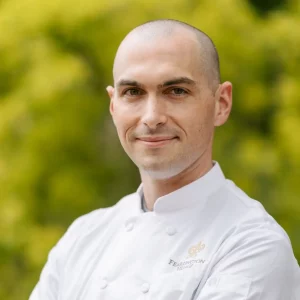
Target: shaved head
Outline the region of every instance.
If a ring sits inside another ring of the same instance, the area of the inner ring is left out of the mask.
[[[173,20],[159,20],[146,23],[135,28],[125,37],[119,47],[115,58],[113,71],[114,79],[114,86],[108,86],[107,91],[110,98],[110,110],[121,144],[128,155],[138,167],[141,173],[142,180],[166,180],[197,169],[210,168],[212,159],[212,146],[215,127],[220,126],[226,122],[230,112],[232,100],[231,96],[232,86],[230,82],[220,83],[218,54],[212,41],[205,33],[185,23]]]
[[[161,20],[156,20],[145,23],[135,28],[130,32],[129,32],[120,45],[115,58],[113,72],[115,78],[116,69],[123,49],[126,44],[137,40],[141,43],[154,43],[158,41],[164,40],[166,41],[171,38],[178,35],[182,36],[182,44],[186,43],[185,38],[188,36],[196,41],[198,45],[197,62],[199,62],[199,70],[205,77],[211,89],[215,92],[220,82],[220,78],[219,57],[215,46],[209,36],[200,30],[186,23],[180,21],[168,19],[163,19]]]

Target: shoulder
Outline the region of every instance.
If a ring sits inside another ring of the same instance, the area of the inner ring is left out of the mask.
[[[251,198],[239,188],[231,181],[227,180],[225,185],[218,191],[220,202],[223,202],[221,212],[227,217],[220,217],[222,226],[226,222],[228,230],[218,251],[217,256],[218,263],[215,267],[215,271],[221,274],[243,274],[254,282],[253,285],[258,284],[267,286],[271,289],[272,285],[283,283],[287,287],[296,288],[296,282],[300,282],[300,275],[299,266],[293,252],[292,246],[289,238],[284,229],[269,215],[260,202]]]
[[[131,194],[127,195],[122,198],[114,205],[109,207],[97,209],[86,214],[81,216],[74,220],[67,230],[66,234],[71,236],[84,234],[88,231],[92,230],[95,226],[98,227],[102,225],[107,225],[107,222],[112,221],[115,217],[119,217],[121,215],[125,215],[129,212],[136,208],[137,205],[136,200],[136,193]]]
[[[236,233],[247,232],[253,230],[263,232],[267,235],[277,236],[278,238],[289,242],[289,238],[285,231],[267,211],[260,202],[250,197],[230,180],[226,180],[225,184],[218,190],[215,196],[214,205],[220,209],[220,213],[218,217],[219,220],[222,224],[223,228],[229,228],[231,233],[238,234]]]
[[[99,233],[107,228],[110,224],[122,221],[131,211],[137,207],[135,194],[131,194],[122,198],[114,205],[109,207],[97,209],[79,217],[73,221],[55,247],[63,254],[68,254],[71,249],[87,237],[91,236],[95,232]]]
[[[261,203],[251,198],[229,180],[218,190],[216,195],[212,197],[213,207],[218,212],[212,222],[218,227],[217,230],[221,237],[218,249],[214,256],[211,273],[211,277],[214,282],[220,281],[219,287],[207,285],[204,289],[203,293],[218,293],[232,297],[238,291],[245,294],[245,299],[257,299],[257,295],[260,295],[260,299],[287,299],[294,300],[299,292],[300,272],[298,263],[294,255],[291,243],[288,236],[282,227],[266,211]]]
[[[269,265],[268,269],[272,269],[277,264],[284,266],[295,265],[296,262],[290,240],[286,232],[266,210],[260,202],[251,198],[231,181],[227,179],[225,183],[212,198],[211,209],[218,211],[213,218],[214,227],[220,235],[220,246],[218,252],[219,259],[224,257],[235,259],[250,257],[249,261],[250,265],[254,258],[258,264],[256,268],[263,268]]]

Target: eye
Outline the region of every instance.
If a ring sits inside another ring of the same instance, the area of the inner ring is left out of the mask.
[[[173,91],[174,94],[179,94],[177,95],[181,94],[185,94],[187,92],[183,89],[179,88],[174,88]]]
[[[135,88],[131,88],[126,90],[125,90],[123,94],[129,96],[139,96],[143,94],[143,91],[139,89]]]
[[[188,93],[185,89],[181,88],[171,88],[173,89],[169,89],[168,92],[169,93],[176,96],[182,96],[188,94]]]

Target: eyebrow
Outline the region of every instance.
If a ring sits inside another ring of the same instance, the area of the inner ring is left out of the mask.
[[[177,84],[183,84],[196,85],[196,82],[193,80],[187,77],[176,77],[178,78],[174,78],[169,80],[165,82],[161,85],[159,85],[160,89],[162,87],[165,87]]]
[[[124,80],[120,80],[116,85],[118,86],[116,87],[127,86],[142,87],[143,85],[137,82],[137,81],[122,79]]]
[[[156,87],[161,88],[177,84],[183,84],[196,85],[196,82],[193,80],[187,77],[177,77],[166,81],[162,84],[160,84]],[[143,86],[143,84],[133,80],[122,79],[116,84],[117,88],[121,87],[122,86],[130,86],[142,88]]]

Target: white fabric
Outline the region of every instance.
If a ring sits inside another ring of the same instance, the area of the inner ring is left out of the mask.
[[[58,243],[51,251],[38,283],[29,299],[31,300],[172,300],[300,300],[300,277],[299,266],[294,256],[289,239],[284,231],[264,209],[260,203],[250,198],[230,181],[226,180],[217,162],[206,175],[190,184],[157,200],[153,212],[143,212],[141,208],[142,184],[137,192],[121,199],[115,206],[97,210],[77,219]]]

